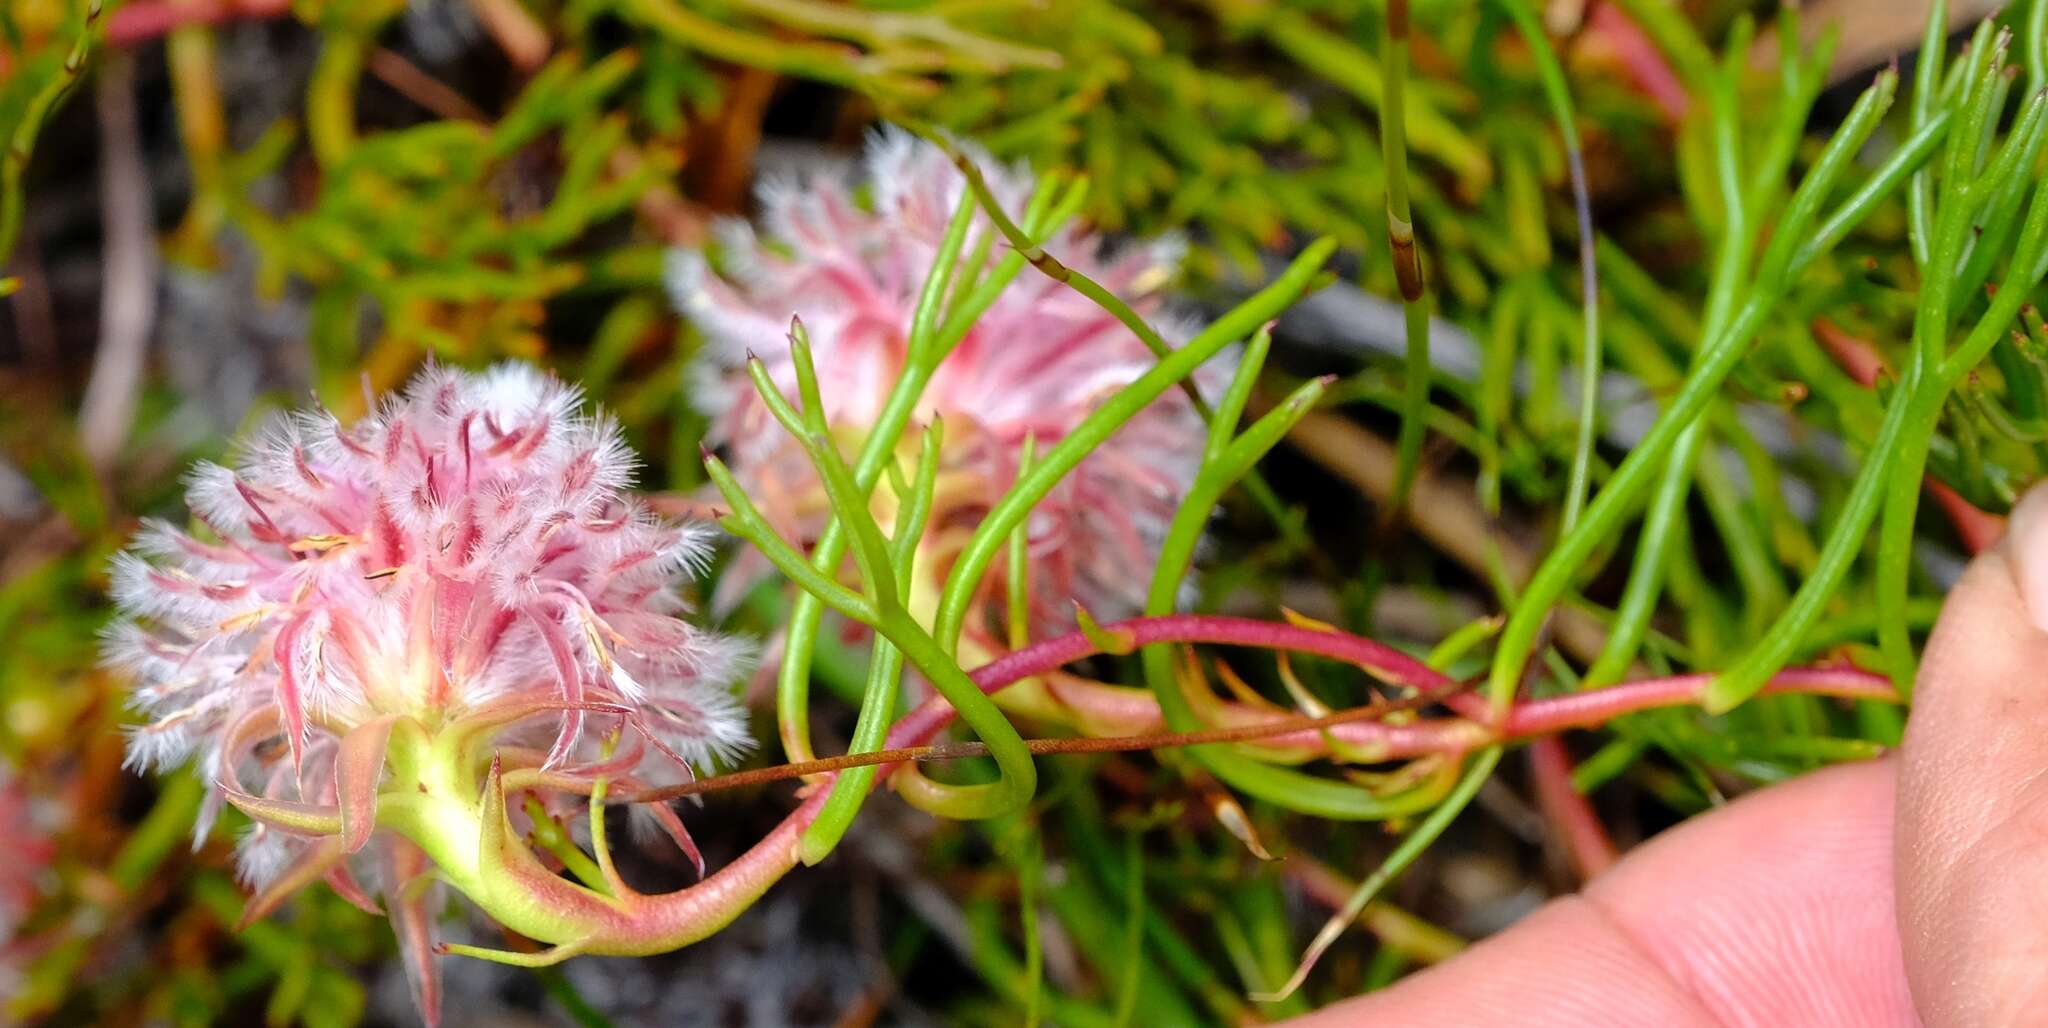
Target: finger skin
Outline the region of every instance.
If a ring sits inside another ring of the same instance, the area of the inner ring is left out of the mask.
[[[2006,544],[1979,557],[1951,593],[1926,647],[1903,751],[1896,835],[1900,930],[1912,992],[1929,1026],[1978,1026],[2039,1023],[2048,1016],[2048,634],[2035,626],[2048,607],[2048,494],[2036,489],[2016,510]]]
[[[1913,1024],[1892,908],[1894,766],[1886,761],[1828,769],[1758,793],[1666,832],[1633,852],[1579,895],[1554,901],[1507,932],[1478,944],[1469,953],[1377,993],[1328,1008],[1299,1023],[1314,1028],[1370,1024],[1581,1026],[1632,1025],[1884,1026]]]
[[[1461,957],[1367,997],[1336,1005],[1301,1022],[1319,1028],[1350,1024],[1691,1025],[2019,1025],[2048,1021],[2048,485],[2017,505],[2006,541],[1977,558],[1951,593],[1925,650],[1906,738],[1897,760],[1835,768],[1760,792],[1655,838],[1577,895],[1559,900]]]

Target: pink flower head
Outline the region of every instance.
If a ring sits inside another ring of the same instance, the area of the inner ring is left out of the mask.
[[[768,245],[743,221],[719,225],[721,278],[699,253],[678,251],[671,263],[670,288],[679,307],[708,337],[709,358],[696,392],[713,418],[707,441],[727,450],[734,475],[786,534],[808,543],[824,525],[824,496],[800,450],[774,422],[743,371],[748,353],[760,355],[785,393],[795,396],[795,375],[784,341],[793,314],[809,332],[829,421],[841,435],[860,436],[874,422],[899,375],[917,297],[966,182],[944,151],[905,132],[885,129],[871,139],[865,159],[869,203],[860,203],[855,186],[827,173],[765,182],[759,193]],[[932,538],[977,519],[1013,482],[1023,442],[1032,437],[1041,453],[1064,437],[1110,393],[1144,373],[1157,361],[1140,340],[1086,297],[1028,268],[970,328],[925,390],[917,416],[943,418],[947,438],[941,508],[934,516]],[[1199,466],[1202,424],[1184,394],[1161,397],[1102,446],[1035,510],[1029,529],[1035,605],[1041,616],[1069,617],[1065,603],[1078,598],[1098,614],[1117,616],[1139,608],[1159,537]],[[1087,229],[1068,227],[1044,243],[1047,251],[1151,316],[1182,252],[1177,240],[1166,240],[1106,254]],[[1024,168],[981,161],[993,193],[1012,213],[1023,210],[1031,181]],[[978,215],[963,254],[994,227]],[[1170,341],[1187,336],[1187,326],[1169,322],[1160,327]],[[1212,384],[1228,369],[1211,367],[1202,379]],[[964,258],[955,276],[977,272]],[[1004,252],[998,244],[984,269]]]
[[[342,858],[366,845],[382,808],[386,751],[395,730],[420,739],[475,739],[448,758],[466,776],[491,758],[563,781],[600,774],[617,783],[655,784],[748,746],[744,713],[726,687],[748,657],[744,645],[685,623],[677,585],[696,571],[709,546],[705,529],[658,520],[626,491],[636,463],[612,421],[583,415],[579,391],[525,365],[505,364],[480,373],[431,366],[374,414],[346,427],[322,409],[280,416],[259,435],[234,469],[203,462],[189,476],[188,504],[205,538],[152,521],[113,566],[113,591],[122,616],[107,637],[107,660],[134,676],[133,705],[149,719],[131,735],[130,762],[160,769],[196,755],[223,797],[259,819],[242,852],[248,878],[301,884],[323,873],[347,894],[359,893]],[[377,870],[387,894],[402,885],[418,851],[385,852]],[[474,806],[475,792],[452,800]]]

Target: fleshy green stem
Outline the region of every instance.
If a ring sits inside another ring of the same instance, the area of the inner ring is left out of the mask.
[[[735,512],[723,521],[731,532],[753,543],[773,564],[840,611],[872,627],[898,649],[959,711],[961,717],[989,746],[1003,776],[992,785],[954,787],[933,812],[956,818],[990,817],[1014,811],[1029,800],[1037,785],[1030,753],[1005,715],[967,679],[949,653],[935,642],[903,605],[888,543],[866,507],[866,491],[859,488],[828,435],[815,431],[781,394],[758,360],[749,364],[758,392],[772,416],[803,445],[823,483],[837,520],[847,526],[868,595],[862,598],[827,578],[776,533],[719,460],[706,456],[706,470]],[[801,387],[815,379],[808,348],[800,334],[793,336],[791,352]]]
[[[1997,295],[1964,343],[1944,357],[1937,348],[1947,336],[1949,321],[1942,282],[1951,277],[1937,269],[1916,317],[1916,331],[1936,340],[1935,348],[1915,346],[1912,360],[1814,570],[1770,635],[1718,678],[1708,692],[1708,709],[1725,710],[1743,701],[1799,650],[1865,540],[1865,533],[1888,494],[1903,491],[1895,477],[1910,475],[1910,496],[1916,498],[1927,446],[1945,397],[2009,327],[2045,270],[2039,265],[2048,248],[2048,188],[2037,182],[2026,222]],[[1898,558],[1897,529],[1893,529],[1890,556],[1881,530],[1878,636],[1903,633],[1908,622],[1903,597],[1906,562]],[[2018,125],[2038,133],[2048,112],[2048,98],[2037,96]],[[1970,213],[1954,198],[1944,223],[1968,225]],[[1910,685],[1910,647],[1906,665],[1887,662],[1902,691]],[[2003,154],[1980,181],[1989,182],[2001,174],[2008,155]],[[2008,140],[2012,165],[2022,164],[2016,138]],[[1953,256],[1959,248],[1948,244],[1940,248]],[[1903,644],[1895,638],[1893,652]]]
[[[950,347],[935,339],[943,303],[959,266],[958,256],[973,217],[973,203],[964,195],[953,213],[920,292],[905,346],[906,362],[853,464],[857,488],[872,490],[886,464],[894,460],[894,450],[937,364]],[[820,598],[808,591],[797,596],[785,625],[784,659],[777,673],[778,730],[785,754],[790,760],[806,760],[814,756],[810,741],[808,706],[812,654],[822,622],[823,607]],[[814,549],[813,566],[825,575],[837,570],[846,542],[843,527],[835,520],[829,523]],[[998,266],[989,281],[1006,286],[1021,267],[1021,259],[1012,267]],[[977,302],[971,296],[956,304],[956,309],[974,310]]]
[[[1586,559],[1615,532],[1642,496],[1686,428],[1714,398],[1789,284],[1805,267],[1793,259],[1806,232],[1838,180],[1891,101],[1897,75],[1887,72],[1862,97],[1795,193],[1756,271],[1754,292],[1725,330],[1705,340],[1695,368],[1667,411],[1616,470],[1590,504],[1577,530],[1559,541],[1528,583],[1502,634],[1488,680],[1488,694],[1498,709],[1504,710],[1517,687],[1539,633],[1551,610],[1573,583]]]
[[[10,257],[21,224],[24,200],[22,181],[38,135],[49,113],[80,76],[102,8],[101,0],[90,0],[85,7],[78,33],[59,70],[37,93],[28,98],[0,159],[0,266]],[[18,287],[18,280],[0,277],[0,298],[9,295]]]
[[[1408,185],[1405,101],[1410,28],[1408,0],[1388,0],[1385,11],[1386,50],[1382,65],[1381,141],[1386,190],[1385,200],[1390,253],[1404,314],[1406,349],[1404,398],[1398,438],[1395,478],[1385,509],[1388,524],[1400,519],[1419,468],[1421,450],[1426,434],[1432,367],[1429,354],[1429,321],[1424,270],[1414,230]]]
[[[1152,616],[1164,615],[1172,609],[1210,511],[1217,499],[1254,460],[1263,455],[1312,404],[1323,385],[1311,382],[1244,432],[1205,464],[1167,530],[1145,610]],[[1379,820],[1431,807],[1441,794],[1428,783],[1387,797],[1360,787],[1261,763],[1222,745],[1191,747],[1189,755],[1227,784],[1289,809],[1335,819]],[[1177,681],[1170,648],[1150,645],[1141,652],[1144,672],[1168,729],[1189,732],[1202,723]]]
[[[1375,897],[1433,844],[1469,804],[1497,767],[1503,752],[1500,746],[1491,746],[1480,752],[1444,800],[1410,831],[1374,872],[1361,882],[1344,904],[1324,925],[1287,982],[1276,992],[1253,997],[1262,1002],[1279,1002],[1292,995],[1304,982],[1318,960]]]
[[[1599,279],[1589,189],[1575,109],[1564,70],[1534,8],[1525,0],[1496,0],[1514,22],[1536,62],[1539,78],[1565,149],[1577,231],[1580,264],[1582,344],[1578,365],[1579,415],[1564,509],[1560,521],[1560,533],[1568,533],[1575,527],[1588,493],[1594,444],[1602,351],[1600,340]]]
[[[896,567],[898,591],[906,594],[912,589],[918,544],[930,515],[943,440],[942,426],[936,421],[925,432],[915,481],[906,485],[897,478],[898,518],[890,541],[891,559]],[[898,704],[903,658],[901,651],[879,639],[871,654],[869,679],[848,752],[862,754],[878,747],[884,742]],[[873,769],[854,769],[836,780],[818,820],[804,833],[801,860],[813,866],[830,854],[856,817],[873,783]]]
[[[1003,549],[1009,535],[1053,487],[1128,420],[1234,340],[1245,337],[1278,314],[1310,287],[1335,248],[1335,241],[1325,237],[1308,246],[1274,282],[1208,326],[1194,338],[1108,398],[1022,476],[982,520],[953,565],[941,595],[933,636],[950,652],[958,641],[983,575]]]

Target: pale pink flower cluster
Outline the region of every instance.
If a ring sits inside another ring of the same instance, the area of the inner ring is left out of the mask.
[[[258,436],[234,469],[204,462],[190,474],[188,504],[203,533],[151,521],[113,567],[114,593],[122,617],[107,635],[106,659],[134,677],[133,705],[149,719],[131,734],[130,762],[160,769],[196,756],[217,793],[333,807],[343,744],[356,730],[410,717],[429,732],[462,721],[490,724],[505,758],[573,773],[598,766],[615,779],[669,780],[749,746],[745,714],[727,688],[748,658],[747,646],[686,623],[678,585],[697,571],[709,545],[707,529],[664,522],[640,506],[627,490],[636,462],[613,422],[582,413],[580,391],[526,365],[505,364],[480,373],[432,366],[373,414],[347,427],[322,409],[279,416]],[[282,873],[307,842],[260,824],[243,849],[244,870],[258,882]]]
[[[884,130],[871,139],[865,160],[865,203],[861,186],[828,173],[766,181],[759,191],[764,241],[746,221],[727,220],[718,226],[720,276],[699,252],[679,251],[671,261],[670,286],[676,303],[709,341],[695,395],[713,417],[709,436],[758,505],[800,544],[810,542],[825,522],[823,495],[799,447],[776,425],[743,371],[749,353],[759,356],[787,395],[796,396],[795,376],[785,339],[794,315],[809,333],[829,421],[836,432],[857,438],[874,422],[900,373],[917,297],[966,182],[944,151],[901,131]],[[1140,340],[1086,297],[1027,267],[947,356],[923,395],[918,418],[943,418],[948,446],[934,535],[974,521],[1013,483],[1024,440],[1033,436],[1041,453],[1064,437],[1107,396],[1157,362]],[[1162,530],[1198,468],[1203,426],[1186,397],[1175,391],[1155,402],[1102,446],[1035,510],[1029,529],[1034,602],[1041,617],[1069,619],[1076,598],[1098,614],[1115,617],[1139,609]],[[1159,290],[1170,281],[1183,249],[1175,240],[1136,245],[1108,254],[1085,228],[1068,227],[1043,244],[1047,252],[1126,299],[1158,324]],[[1023,211],[1031,181],[1025,171],[982,161],[993,193],[1013,214]],[[963,253],[972,255],[993,226],[979,215]],[[1159,327],[1178,343],[1189,327],[1169,320]],[[987,260],[991,265],[1007,250],[998,239]],[[1211,388],[1227,367],[1204,372]],[[974,271],[964,259],[956,277]]]

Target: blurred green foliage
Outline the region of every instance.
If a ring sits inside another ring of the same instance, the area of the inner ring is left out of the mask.
[[[859,7],[817,0],[476,0],[495,74],[437,93],[391,62],[404,4],[301,0],[287,14],[318,54],[288,116],[249,126],[221,74],[224,29],[196,21],[117,44],[163,60],[187,192],[163,252],[177,268],[222,276],[235,242],[253,247],[261,296],[304,298],[312,387],[344,415],[428,357],[469,364],[511,354],[553,363],[618,415],[650,462],[649,489],[695,489],[700,419],[682,385],[695,340],[660,297],[661,254],[735,206],[776,116],[832,143],[891,113],[950,128],[1006,157],[1089,178],[1087,217],[1112,231],[1188,233],[1195,290],[1213,299],[1316,234],[1340,240],[1365,291],[1390,298],[1379,130],[1382,5],[1371,1],[881,0]],[[351,1024],[367,1009],[362,977],[388,950],[384,928],[323,891],[237,936],[225,828],[194,858],[184,854],[196,778],[148,789],[119,775],[117,690],[93,666],[105,563],[141,514],[175,510],[175,469],[219,450],[166,428],[181,397],[152,378],[123,464],[94,470],[60,436],[75,365],[0,383],[0,447],[33,485],[41,510],[0,561],[0,752],[79,810],[56,829],[66,852],[24,934],[38,941],[23,1010],[60,1019]],[[1529,57],[1495,4],[1416,3],[1416,58],[1406,109],[1416,220],[1437,313],[1475,340],[1479,371],[1433,381],[1431,471],[1465,491],[1487,535],[1475,560],[1434,535],[1430,546],[1384,545],[1319,469],[1277,483],[1326,545],[1316,554],[1275,545],[1261,516],[1231,501],[1201,598],[1206,610],[1309,593],[1354,631],[1420,602],[1444,636],[1479,611],[1510,608],[1562,505],[1579,413],[1562,388],[1580,326],[1566,165]],[[1244,999],[1285,979],[1302,936],[1301,877],[1253,858],[1207,814],[1182,760],[1050,759],[1040,797],[1024,814],[940,833],[924,859],[961,921],[906,914],[887,954],[898,977],[964,961],[980,983],[904,981],[903,989],[971,1023],[1130,1023],[1133,1008],[1198,1023],[1298,1012]],[[1694,479],[1676,493],[1634,664],[1659,672],[1724,668],[1767,638],[1817,567],[1908,368],[1926,280],[1907,199],[1891,195],[1775,304],[1707,410]],[[1675,395],[1740,276],[1713,270],[1729,217],[1720,166],[1789,142],[1784,176],[1751,185],[1767,212],[1825,143],[1824,114],[1715,121],[1706,81],[1723,67],[1737,109],[1764,109],[1798,91],[1774,69],[1747,69],[1737,3],[1692,5],[1696,30],[1664,4],[1624,3],[1696,96],[1674,125],[1592,45],[1566,48],[1596,191],[1604,366],[1634,380],[1630,396],[1653,408]],[[1588,741],[1573,781],[1618,822],[1647,829],[1718,803],[1731,791],[1897,742],[1897,711],[1781,696],[1715,718],[1684,709],[1627,717]],[[2048,461],[2048,336],[2035,304],[1932,411],[1925,470],[1978,508],[2002,512]],[[144,7],[15,0],[0,6],[0,253],[13,248],[23,208],[67,176],[31,158],[93,52]],[[1943,584],[1926,563],[1891,581],[1859,562],[1842,573],[1791,659],[1846,655],[1879,667],[1877,639],[1928,625]],[[1651,518],[1638,510],[1606,527],[1559,600],[1569,613],[1612,627]],[[1268,847],[1368,869],[1391,845],[1376,826],[1342,828],[1255,802],[1248,815]],[[1329,402],[1372,429],[1390,433],[1404,382],[1396,350],[1349,360]],[[1338,950],[1307,998],[1320,1001],[1391,979],[1418,954],[1383,940]],[[2048,75],[2037,0],[2012,11],[2019,75],[1994,104],[1995,127]],[[2000,247],[1971,254],[1951,314],[1963,326],[1989,311]],[[1537,689],[1567,691],[1599,655],[1545,643]],[[1331,707],[1370,699],[1362,676],[1303,666],[1300,677]],[[1856,179],[1911,136],[1917,118],[1902,102],[1871,140]],[[1540,848],[1481,827],[1451,843],[1537,865]],[[1958,535],[1931,505],[1905,540],[1930,553],[1959,554]],[[1471,914],[1423,875],[1400,900],[1437,919]],[[858,697],[859,656],[821,647],[819,679]],[[407,115],[364,122],[365,97],[409,82]],[[1841,368],[1843,338],[1886,366],[1871,389]],[[1610,437],[1592,460],[1596,489],[1627,453]],[[1137,681],[1136,661],[1101,661],[1103,679]],[[779,603],[740,614],[765,635]],[[1452,665],[1461,676],[1486,670],[1484,648]],[[1768,240],[1768,222],[1739,244],[1743,261]],[[1567,43],[1620,44],[1583,25]],[[943,953],[929,927],[965,928]]]

